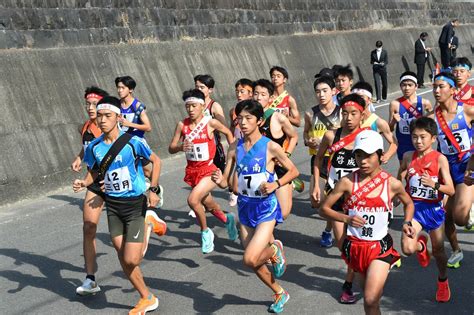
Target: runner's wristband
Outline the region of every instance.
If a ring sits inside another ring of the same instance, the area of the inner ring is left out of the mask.
[[[160,194],[161,190],[160,186],[152,186],[154,187],[150,187],[149,190],[154,193],[156,194]]]
[[[410,221],[404,221],[402,225],[406,225],[405,224],[411,227],[412,227],[412,222]]]
[[[277,178],[276,182],[278,186],[279,189],[281,186],[281,184],[279,180]]]
[[[286,154],[289,159],[292,155],[292,153],[285,151]]]

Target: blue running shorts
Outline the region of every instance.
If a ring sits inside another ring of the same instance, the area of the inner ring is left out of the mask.
[[[414,201],[415,207],[414,219],[421,224],[422,228],[428,233],[439,228],[443,224],[445,220],[445,211],[443,207],[438,203],[431,203],[420,201]]]
[[[283,222],[283,218],[279,204],[275,194],[274,193],[269,196],[265,198],[250,198],[245,196],[239,195],[237,200],[239,219],[240,223],[244,225],[252,228],[256,228],[260,223],[275,220],[277,224]]]

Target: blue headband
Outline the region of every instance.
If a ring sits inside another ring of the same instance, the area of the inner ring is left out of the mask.
[[[467,64],[455,64],[457,65],[453,66],[453,70],[455,68],[464,68],[469,71],[471,70],[471,66],[470,68]]]
[[[456,87],[456,86],[455,82],[451,79],[445,76],[438,76],[434,79],[437,80],[442,80],[446,82],[452,86],[450,87]]]

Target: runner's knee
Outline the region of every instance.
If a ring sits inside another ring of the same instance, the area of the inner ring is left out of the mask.
[[[89,221],[85,221],[83,224],[83,229],[84,237],[87,238],[95,238],[96,233],[97,229],[97,224],[94,223]]]

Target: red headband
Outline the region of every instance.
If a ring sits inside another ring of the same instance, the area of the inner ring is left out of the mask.
[[[90,93],[86,95],[85,98],[85,99],[92,98],[96,98],[100,100],[104,97],[102,96],[101,96],[95,93]]]
[[[364,111],[364,107],[357,103],[353,101],[349,101],[345,102],[342,106],[342,108],[344,108],[348,106],[353,106],[360,110],[362,112]]]

